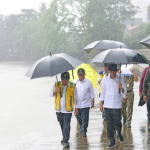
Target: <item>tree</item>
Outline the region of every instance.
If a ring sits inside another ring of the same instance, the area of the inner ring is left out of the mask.
[[[149,6],[147,8],[147,17],[150,22],[150,3]]]
[[[45,1],[44,3],[43,1],[39,7],[39,11],[42,12],[46,11],[47,9]]]

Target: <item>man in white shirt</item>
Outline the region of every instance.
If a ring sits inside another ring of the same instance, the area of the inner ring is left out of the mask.
[[[82,136],[84,137],[88,136],[86,135],[89,119],[89,111],[90,107],[94,108],[94,96],[95,98],[94,93],[93,86],[91,81],[85,78],[85,70],[83,68],[79,68],[77,73],[79,78],[76,83],[76,89],[77,91],[75,95],[75,99],[77,99],[78,103],[78,107],[77,105],[78,111],[78,115],[76,117],[80,125],[80,132],[82,132]]]
[[[107,148],[111,148],[116,146],[115,145],[114,130],[118,131],[117,132],[118,137],[121,143],[122,141],[123,143],[124,139],[121,133],[122,126],[121,119],[121,111],[123,98],[125,98],[126,85],[123,77],[122,79],[121,76],[116,75],[117,71],[117,65],[115,64],[109,64],[109,70],[110,74],[109,75],[104,77],[102,83],[102,89],[100,99],[100,109],[101,113],[103,111],[103,107],[105,108],[105,115],[107,122],[107,134],[110,141],[110,143]],[[103,101],[104,101],[104,105],[103,106]],[[119,91],[120,88],[120,93]]]
[[[62,138],[61,142],[64,146],[64,148],[68,148],[70,147],[68,141],[70,137],[70,125],[71,121],[72,113],[74,109],[74,102],[75,104],[75,115],[77,115],[78,114],[77,103],[76,99],[74,98],[75,88],[75,84],[68,81],[70,77],[68,72],[65,72],[61,74],[61,82],[56,82],[53,86],[51,90],[50,95],[52,97],[54,97],[55,107],[57,118],[57,119],[60,124],[61,130],[62,130],[63,140]]]

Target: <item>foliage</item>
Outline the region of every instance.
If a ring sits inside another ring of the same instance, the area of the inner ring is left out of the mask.
[[[1,33],[0,38],[0,52],[2,57],[0,59],[11,59],[32,60],[36,60],[46,55],[49,55],[50,52],[54,53],[63,52],[73,55],[85,61],[87,61],[90,56],[85,53],[83,49],[86,45],[94,41],[105,39],[111,39],[121,41],[123,41],[124,32],[125,29],[124,20],[132,18],[137,11],[137,8],[133,6],[129,0],[65,0],[53,0],[47,9],[45,3],[41,3],[39,8],[40,12],[38,12],[32,9],[22,9],[21,14],[17,15],[3,16],[2,14],[0,17],[0,29]]]

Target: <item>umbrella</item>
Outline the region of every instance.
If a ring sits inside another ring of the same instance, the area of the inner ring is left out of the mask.
[[[140,41],[140,43],[150,49],[150,35],[144,38],[144,39]]]
[[[127,49],[109,49],[111,50],[106,50],[100,53],[93,58],[91,62],[109,63],[120,63],[120,67],[121,65],[121,63],[126,64],[130,64],[145,63],[147,64],[147,60],[145,60],[145,58],[138,52],[133,50]],[[119,88],[119,92],[120,94],[120,90]],[[120,77],[121,79],[121,76]]]
[[[134,50],[128,49],[109,49],[111,50],[106,50],[100,53],[93,58],[91,62],[107,63],[116,63],[131,64],[144,63],[148,64],[147,60],[138,52]]]
[[[70,75],[70,80],[72,83],[74,79],[78,79],[78,77],[77,72],[79,68],[83,68],[84,69],[86,74],[85,77],[86,78],[92,81],[93,87],[96,88],[97,86],[98,73],[88,64],[84,63],[82,64],[75,69],[73,70],[74,78],[71,76],[71,73],[73,72],[69,71]]]
[[[102,40],[100,41],[96,41],[92,43],[91,43],[84,48],[84,49],[88,54],[92,51],[95,50],[99,51],[102,50],[100,51],[109,49],[122,48],[128,48],[127,45],[124,44],[124,43],[116,41],[110,40]]]
[[[82,61],[71,56],[67,54],[63,53],[58,53],[60,54],[56,54],[44,57],[37,61],[32,65],[28,71],[25,76],[26,76],[32,79],[37,78],[45,77],[49,76],[53,76],[66,71],[71,70],[72,70],[78,66],[83,63]],[[57,76],[56,77],[57,79]]]

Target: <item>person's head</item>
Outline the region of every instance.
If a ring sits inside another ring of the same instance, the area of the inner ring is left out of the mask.
[[[104,63],[104,70],[106,74],[108,71],[108,63]]]
[[[109,65],[108,69],[109,67],[110,76],[113,80],[116,76],[117,70],[117,64],[109,64]]]
[[[65,72],[61,73],[61,80],[63,85],[66,86],[68,84],[70,77],[69,72]]]
[[[83,68],[79,68],[77,72],[79,80],[82,81],[84,80],[85,76],[85,70]]]

